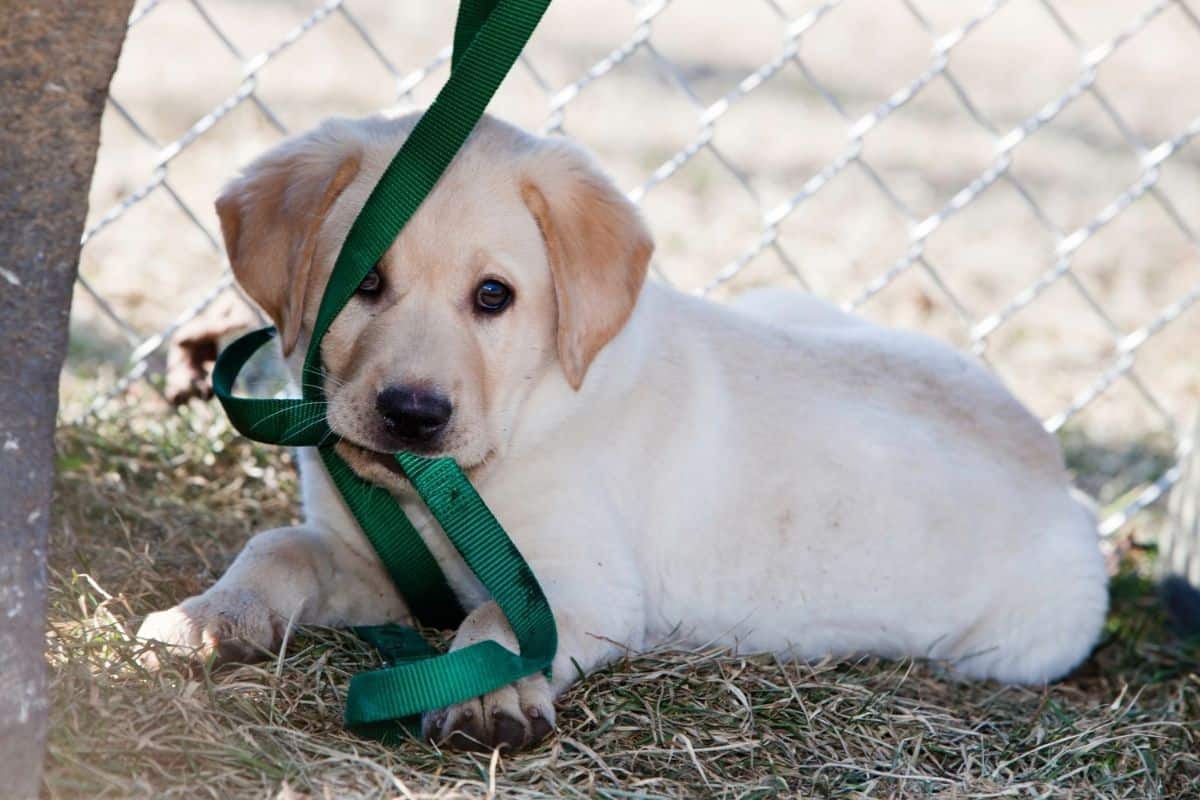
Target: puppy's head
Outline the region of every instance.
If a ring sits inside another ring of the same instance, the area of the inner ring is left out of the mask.
[[[579,149],[562,140],[539,138],[485,117],[432,192],[333,323],[321,345],[330,425],[350,446],[352,465],[398,450],[451,456],[467,468],[479,465],[504,448],[522,402],[534,384],[554,370],[578,391],[594,358],[627,321],[644,280],[653,244],[635,209]],[[277,324],[285,354],[302,358],[324,289],[347,232],[380,175],[415,124],[412,116],[398,119],[333,120],[266,153],[227,186],[216,203],[230,261],[238,282]]]

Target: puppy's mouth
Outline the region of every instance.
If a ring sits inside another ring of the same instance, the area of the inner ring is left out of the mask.
[[[398,481],[407,486],[408,482],[400,465],[395,456],[399,451],[427,458],[452,458],[469,474],[488,463],[494,454],[494,449],[490,448],[478,455],[470,441],[464,441],[460,433],[451,428],[429,438],[404,437],[396,435],[378,421],[335,402],[331,402],[328,418],[331,429],[339,439],[335,447],[337,451],[360,477],[373,482],[396,486]]]
[[[361,437],[342,435],[339,445],[361,458],[399,469],[394,455],[400,452],[409,453],[429,458],[436,458],[450,454],[436,443],[392,442],[371,440],[364,442]]]
[[[404,473],[395,457],[395,453],[372,450],[366,449],[350,443],[349,447],[358,451],[362,458],[385,469],[398,477],[405,478]]]
[[[355,471],[368,480],[391,483],[397,480],[409,486],[408,479],[395,456],[397,451],[404,451],[431,458],[452,455],[448,452],[440,450],[425,452],[412,447],[402,447],[395,450],[385,451],[372,446],[366,446],[344,436],[337,444],[335,448]],[[475,463],[460,463],[460,467],[470,476],[474,474],[491,460],[494,452],[490,451]],[[390,480],[380,481],[385,478]]]
[[[331,411],[328,415],[329,424],[332,431],[342,442],[352,446],[354,450],[390,459],[398,452],[405,452],[432,458],[450,454],[450,432],[431,437],[411,438],[394,434],[384,426],[371,421],[364,421],[356,415],[344,415],[331,402]]]
[[[408,480],[392,452],[383,452],[360,445],[344,437],[334,448],[358,476],[373,483],[390,485],[398,489],[399,485],[408,486]]]

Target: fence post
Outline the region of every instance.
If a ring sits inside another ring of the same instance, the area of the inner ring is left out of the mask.
[[[44,636],[46,591],[45,566],[54,465],[53,435],[58,403],[58,380],[66,348],[69,310],[105,98],[124,36],[132,0],[40,0],[0,4],[0,68],[4,89],[0,112],[0,313],[0,356],[5,360],[0,383],[0,797],[36,798],[40,787],[48,705],[45,696]]]
[[[1182,456],[1180,477],[1172,492],[1169,511],[1170,519],[1164,527],[1159,544],[1159,573],[1164,599],[1172,621],[1182,633],[1200,633],[1200,449],[1197,445],[1197,438],[1200,434],[1200,413],[1192,432],[1191,445]]]

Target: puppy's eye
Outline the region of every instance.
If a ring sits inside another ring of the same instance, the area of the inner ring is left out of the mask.
[[[480,283],[476,290],[475,299],[476,308],[484,313],[494,314],[503,310],[511,303],[512,291],[507,285],[496,280],[489,279]]]
[[[383,285],[382,277],[379,271],[378,265],[375,265],[365,276],[357,288],[356,292],[361,295],[372,297],[377,295],[381,292]]]

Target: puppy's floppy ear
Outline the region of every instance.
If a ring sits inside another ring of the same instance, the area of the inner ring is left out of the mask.
[[[300,334],[319,228],[336,199],[359,172],[362,153],[339,138],[329,124],[299,138],[285,142],[250,164],[241,175],[226,186],[215,203],[228,256],[235,278],[250,297],[271,317],[279,331],[285,356],[293,350]]]
[[[621,330],[631,314],[643,284],[654,244],[637,210],[593,164],[585,154],[564,142],[557,142],[535,150],[520,187],[523,200],[537,222],[545,242],[557,303],[557,346],[560,363],[570,384],[578,391],[595,356]]]

